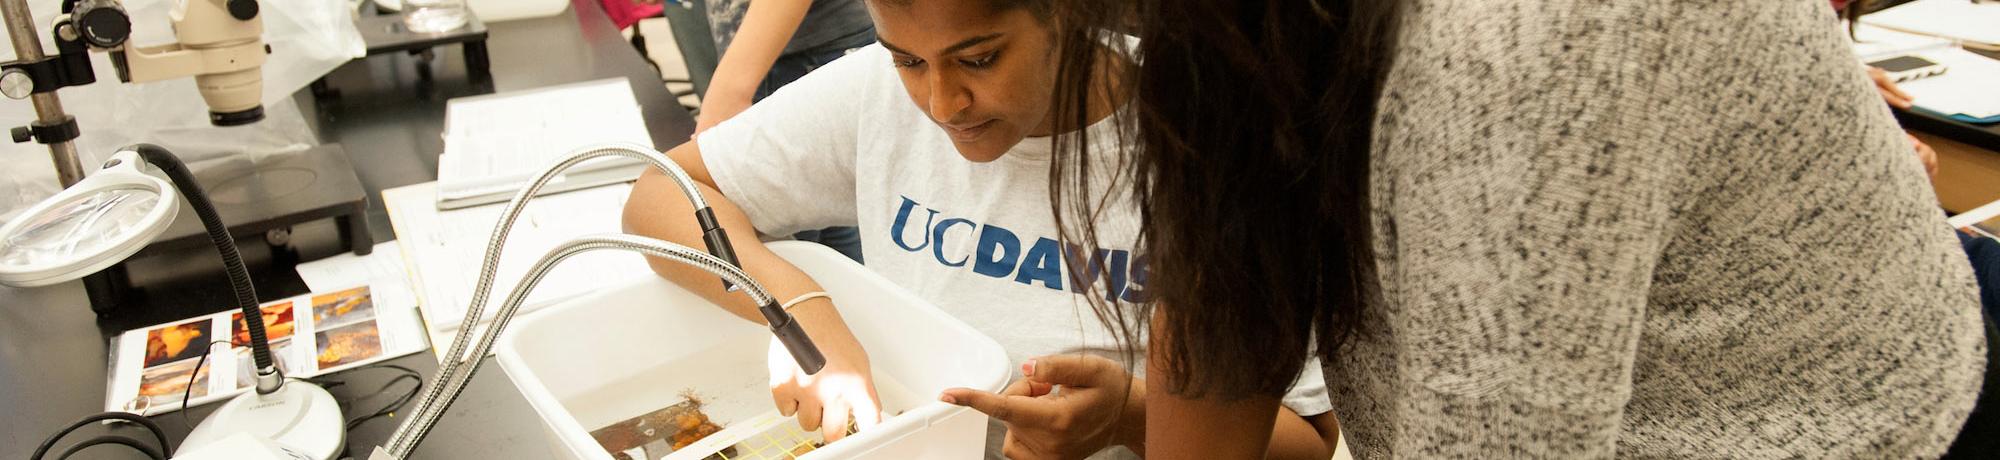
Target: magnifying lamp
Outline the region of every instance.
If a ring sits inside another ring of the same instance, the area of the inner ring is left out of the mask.
[[[135,152],[122,152],[110,159],[104,169],[26,210],[0,230],[0,283],[20,287],[37,287],[78,279],[114,265],[135,253],[168,228],[178,213],[178,192],[162,179],[143,173]]]
[[[109,159],[103,169],[28,209],[0,228],[0,283],[20,287],[44,286],[77,279],[104,269],[136,253],[168,228],[178,213],[178,197],[185,196],[203,224],[222,259],[250,336],[256,371],[256,391],[239,396],[221,406],[190,433],[176,454],[179,459],[196,452],[211,458],[243,458],[240,451],[220,452],[203,451],[210,446],[257,445],[284,451],[288,458],[331,459],[341,451],[346,431],[338,404],[326,390],[305,381],[287,381],[272,360],[256,293],[228,230],[184,164],[168,150],[147,143],[123,148]],[[167,176],[165,181],[148,173],[157,171]],[[245,436],[260,442],[241,443]]]

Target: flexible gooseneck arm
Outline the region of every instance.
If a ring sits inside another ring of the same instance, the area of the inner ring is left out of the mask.
[[[480,357],[487,354],[531,292],[549,271],[571,256],[594,250],[611,249],[637,252],[650,256],[694,266],[745,288],[744,292],[762,309],[782,312],[774,298],[758,283],[739,268],[711,255],[672,243],[633,235],[611,234],[584,237],[569,241],[552,250],[535,264],[509,294],[490,326],[481,335],[471,357]],[[480,365],[478,359],[471,359],[463,375],[433,387],[442,389],[436,410],[411,419],[398,430],[397,438],[406,441],[399,447],[392,447],[386,452],[379,451],[374,458],[404,459],[421,442],[463,390]],[[824,363],[823,357],[793,321],[787,317],[785,323],[773,322],[771,328],[797,360]],[[787,341],[785,337],[793,337],[797,341]]]
[[[613,144],[581,149],[555,162],[515,195],[507,204],[489,239],[480,274],[464,319],[446,355],[436,382],[470,380],[469,361],[474,367],[485,351],[467,356],[465,350],[486,307],[496,273],[501,250],[513,224],[531,197],[562,172],[584,161],[609,156],[622,156],[645,161],[672,179],[688,199],[703,230],[705,244],[712,258],[731,267],[739,266],[732,247],[695,183],[680,167],[658,151],[630,144]],[[802,369],[815,372],[825,363],[817,349],[786,313],[772,302],[758,300],[762,310],[782,342],[792,350]],[[432,384],[411,413],[411,420],[436,419],[450,402],[439,404],[439,398],[449,390],[442,385]],[[399,458],[413,449],[415,443],[408,429],[399,429],[386,446]],[[737,281],[723,276],[726,285]]]
[[[497,270],[500,253],[516,219],[524,209],[526,202],[557,176],[575,165],[591,159],[610,156],[622,156],[644,161],[673,179],[697,210],[708,209],[705,201],[686,173],[664,155],[652,149],[626,144],[614,144],[581,149],[557,161],[517,193],[508,202],[488,241],[478,278],[463,320],[439,371],[438,381],[449,381],[462,372],[465,348],[485,310]],[[435,410],[435,402],[444,388],[433,385],[424,392],[411,414],[412,418],[420,418]],[[400,429],[387,445],[393,450],[400,449],[407,441]]]
[[[161,169],[195,211],[214,246],[220,255],[251,340],[252,354],[256,368],[256,389],[261,394],[270,394],[283,386],[283,376],[271,358],[262,314],[254,286],[242,261],[234,240],[203,190],[181,160],[164,148],[150,144],[137,144],[124,148],[138,154],[144,161]]]

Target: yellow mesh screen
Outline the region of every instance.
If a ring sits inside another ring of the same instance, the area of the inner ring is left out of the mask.
[[[769,429],[733,445],[735,454],[730,456],[728,450],[710,455],[708,459],[731,460],[784,460],[795,459],[813,451],[820,447],[818,433],[806,433],[792,419],[786,418]],[[847,434],[852,435],[857,432],[857,428],[851,421],[847,429]]]

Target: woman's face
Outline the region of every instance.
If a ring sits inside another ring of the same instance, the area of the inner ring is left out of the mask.
[[[1049,136],[1049,109],[1055,70],[1048,27],[1024,8],[994,11],[986,0],[912,0],[902,4],[877,1],[870,8],[881,44],[890,51],[904,86],[915,104],[950,137],[956,149],[967,160],[984,163],[998,158],[1027,136]]]

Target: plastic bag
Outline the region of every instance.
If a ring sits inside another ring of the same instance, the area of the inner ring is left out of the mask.
[[[120,82],[106,52],[91,52],[98,82],[57,91],[66,112],[76,117],[82,135],[74,141],[87,174],[118,147],[141,142],[160,144],[181,156],[184,161],[197,168],[208,160],[300,153],[318,143],[292,95],[344,63],[365,56],[365,44],[353,22],[352,5],[344,0],[261,0],[265,41],[272,49],[262,70],[265,120],[240,127],[214,127],[207,121],[207,109],[189,77],[134,85]],[[0,222],[60,189],[47,146],[31,142],[0,146]],[[175,0],[125,0],[124,5],[133,20],[132,45],[149,46],[174,42],[168,14]],[[48,27],[60,10],[61,0],[29,0],[45,53],[56,50]],[[0,99],[0,128],[25,126],[37,118],[28,100]],[[14,60],[12,46],[0,47],[0,59]]]

